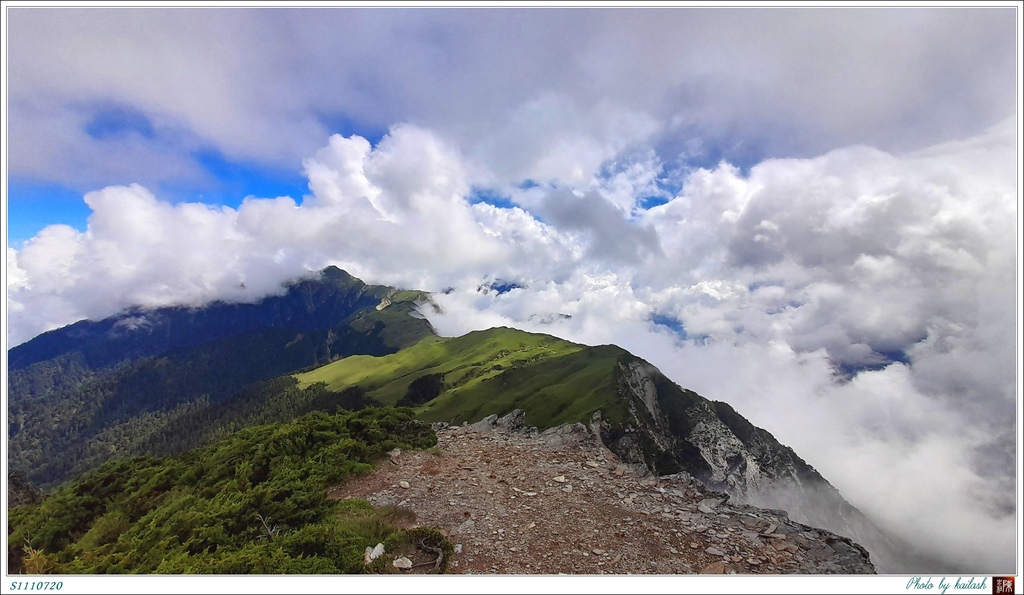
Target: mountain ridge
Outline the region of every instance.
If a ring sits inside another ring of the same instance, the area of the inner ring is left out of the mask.
[[[420,377],[443,373],[445,389],[429,401],[416,407],[417,416],[428,421],[453,423],[474,422],[488,415],[506,415],[517,409],[524,410],[525,423],[544,429],[567,423],[593,424],[605,445],[625,462],[644,466],[660,476],[684,471],[714,490],[725,491],[740,501],[764,508],[787,510],[795,520],[870,542],[885,565],[892,562],[894,547],[876,526],[842,496],[834,486],[790,448],[779,443],[770,432],[753,425],[726,403],[711,401],[672,382],[654,366],[615,345],[584,346],[545,335],[508,328],[493,328],[451,338],[432,338],[400,352],[379,357],[362,356],[340,360],[297,376],[301,387],[321,382],[333,390],[355,386],[383,404],[397,404],[403,391]],[[465,359],[468,342],[476,359]]]

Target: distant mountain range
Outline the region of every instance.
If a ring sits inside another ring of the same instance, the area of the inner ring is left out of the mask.
[[[809,464],[763,429],[754,426],[726,403],[711,401],[670,381],[656,367],[616,346],[583,346],[550,336],[499,327],[452,338],[438,337],[418,309],[434,307],[424,292],[369,285],[332,266],[319,273],[286,286],[282,295],[268,297],[254,304],[215,303],[199,308],[134,309],[101,321],[83,321],[41,335],[9,351],[9,466],[39,486],[55,486],[113,459],[144,455],[171,455],[205,445],[246,427],[292,420],[306,413],[386,405],[409,406],[420,420],[461,423],[522,409],[529,425],[545,428],[576,422],[588,424],[621,459],[643,465],[660,475],[685,471],[710,487],[745,503],[787,511],[794,520],[849,536],[866,546],[883,572],[897,548]]]

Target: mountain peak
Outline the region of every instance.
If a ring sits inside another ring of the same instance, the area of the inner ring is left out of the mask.
[[[363,281],[355,277],[344,270],[334,265],[329,265],[320,271],[319,272],[319,277],[332,281],[339,282],[364,284]]]

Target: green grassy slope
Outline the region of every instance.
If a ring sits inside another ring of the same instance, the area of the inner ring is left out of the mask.
[[[490,414],[502,414],[517,408],[527,411],[526,424],[547,427],[578,421],[588,421],[594,411],[601,409],[606,418],[621,419],[625,414],[624,405],[617,396],[614,374],[617,362],[626,352],[614,346],[586,347],[546,335],[529,333],[509,328],[496,328],[452,338],[431,337],[395,354],[381,357],[353,356],[296,376],[302,388],[321,382],[330,390],[339,392],[354,385],[365,389],[368,396],[384,404],[394,405],[405,395],[413,381],[429,374],[444,374],[444,389],[438,397],[416,409],[421,420],[455,422],[474,421]]]

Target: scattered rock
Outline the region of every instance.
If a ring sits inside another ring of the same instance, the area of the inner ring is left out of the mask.
[[[578,445],[587,444],[595,442],[594,436],[589,429],[578,421],[577,423],[550,428],[542,432],[538,437],[540,441],[549,447],[560,449],[570,445]]]
[[[724,574],[726,571],[726,564],[723,562],[715,562],[705,566],[700,572],[700,574]]]
[[[369,564],[376,559],[381,556],[384,552],[384,546],[382,543],[378,543],[376,546],[372,547],[367,546],[364,552],[364,563]]]
[[[484,432],[493,429],[496,425],[498,416],[494,414],[485,417],[479,421],[471,425],[470,427],[478,431]]]
[[[714,498],[707,499],[703,499],[698,505],[698,510],[703,513],[708,514],[713,514],[714,510],[722,501]]]
[[[712,547],[705,548],[705,552],[711,555],[720,556],[726,556],[726,553],[716,548]]]
[[[515,432],[524,428],[525,416],[525,411],[518,409],[516,409],[506,415],[496,419],[494,423],[497,427],[505,430],[509,432]]]
[[[560,483],[564,483],[567,481],[565,476],[564,475],[560,475],[553,478],[553,481]]]
[[[406,557],[402,556],[394,560],[392,564],[395,568],[402,569],[408,569],[412,568],[412,561]]]
[[[815,560],[826,560],[833,557],[835,554],[835,550],[830,547],[826,546],[822,546],[812,550],[808,553],[808,557]]]
[[[792,540],[803,549],[813,549],[815,545],[811,541],[804,537],[799,535],[797,535],[792,538]]]
[[[411,487],[409,482],[404,480],[403,480],[399,482],[399,486],[403,489],[408,489]]]

